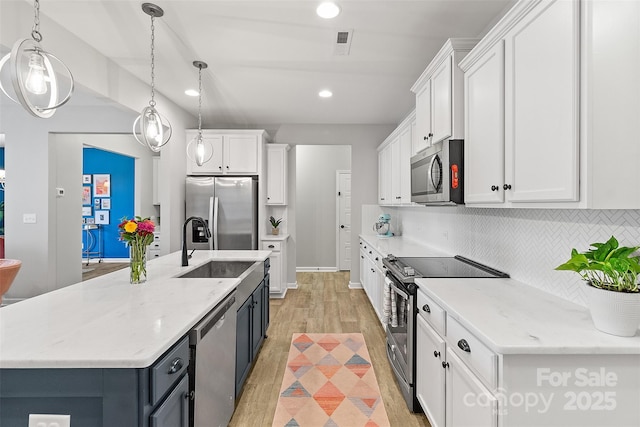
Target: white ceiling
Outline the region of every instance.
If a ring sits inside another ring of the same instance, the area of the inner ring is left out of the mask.
[[[340,0],[342,13],[332,21],[320,18],[314,13],[319,1],[311,0],[190,0],[156,0],[156,4],[164,9],[165,15],[156,19],[156,89],[196,116],[198,99],[184,95],[185,88],[197,88],[197,69],[191,64],[194,59],[205,61],[210,65],[203,73],[203,121],[206,126],[299,123],[365,124],[397,124],[414,106],[414,97],[409,89],[448,37],[478,37],[502,15],[513,0],[422,0],[402,1]],[[150,81],[150,17],[141,10],[141,0],[43,0],[41,4],[41,12],[60,24],[143,81]],[[353,34],[350,56],[332,55],[337,30],[352,30]],[[324,88],[334,91],[331,99],[320,99],[317,94]]]

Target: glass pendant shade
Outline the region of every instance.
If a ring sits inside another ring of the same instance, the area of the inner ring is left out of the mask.
[[[39,42],[34,39],[21,39],[15,43],[10,53],[4,56],[0,61],[0,88],[5,95],[15,102],[20,104],[31,114],[36,117],[45,118],[53,117],[57,109],[69,101],[74,89],[74,81],[71,72],[60,59],[42,49]],[[11,85],[7,84],[10,77]]]
[[[199,70],[198,75],[199,87],[198,91],[199,95],[198,116],[198,133],[196,137],[189,142],[186,149],[188,158],[194,161],[198,167],[201,167],[213,157],[213,145],[208,141],[205,143],[202,136],[202,116],[201,112],[202,98],[202,69],[206,69],[208,66],[205,62],[199,61],[194,61],[193,64]]]

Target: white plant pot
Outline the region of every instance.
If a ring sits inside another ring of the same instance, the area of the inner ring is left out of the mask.
[[[599,289],[587,284],[587,291],[588,303],[592,319],[596,328],[601,331],[612,335],[629,337],[636,335],[640,324],[640,293],[631,293],[617,292]]]

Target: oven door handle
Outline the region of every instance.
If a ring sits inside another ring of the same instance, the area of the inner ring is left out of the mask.
[[[390,279],[390,281],[389,285],[391,289],[402,296],[407,300],[409,300],[409,294],[397,287],[394,282],[393,279]]]

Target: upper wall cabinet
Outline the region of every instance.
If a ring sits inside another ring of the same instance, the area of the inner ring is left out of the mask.
[[[266,205],[287,205],[288,201],[287,195],[288,175],[288,152],[291,147],[287,144],[266,144],[267,160],[267,196]]]
[[[640,70],[640,39],[636,36],[640,23],[640,2],[597,0],[593,1],[531,0],[518,2],[460,64],[465,74],[465,203],[476,206],[615,209],[640,208],[640,191],[632,188],[631,183],[640,181],[640,169],[637,164],[640,153],[640,145],[628,136],[640,133],[640,83],[633,70]]]
[[[412,153],[412,136],[415,123],[415,112],[412,112],[385,140],[378,148],[378,163],[379,167],[378,184],[378,205],[402,205],[411,204],[410,173],[410,160]]]
[[[214,130],[208,129],[202,131],[205,144],[205,158],[212,156],[209,161],[205,162],[202,166],[198,166],[194,160],[187,156],[187,175],[217,175],[221,174],[244,175],[255,175],[260,173],[262,145],[265,143],[266,133],[261,130]],[[197,136],[197,130],[186,130],[186,144]],[[189,149],[195,148],[193,143]]]
[[[412,154],[445,139],[464,137],[463,113],[463,73],[457,65],[477,43],[478,39],[449,39],[431,62],[410,90],[416,94],[416,135],[413,136],[414,140]]]

